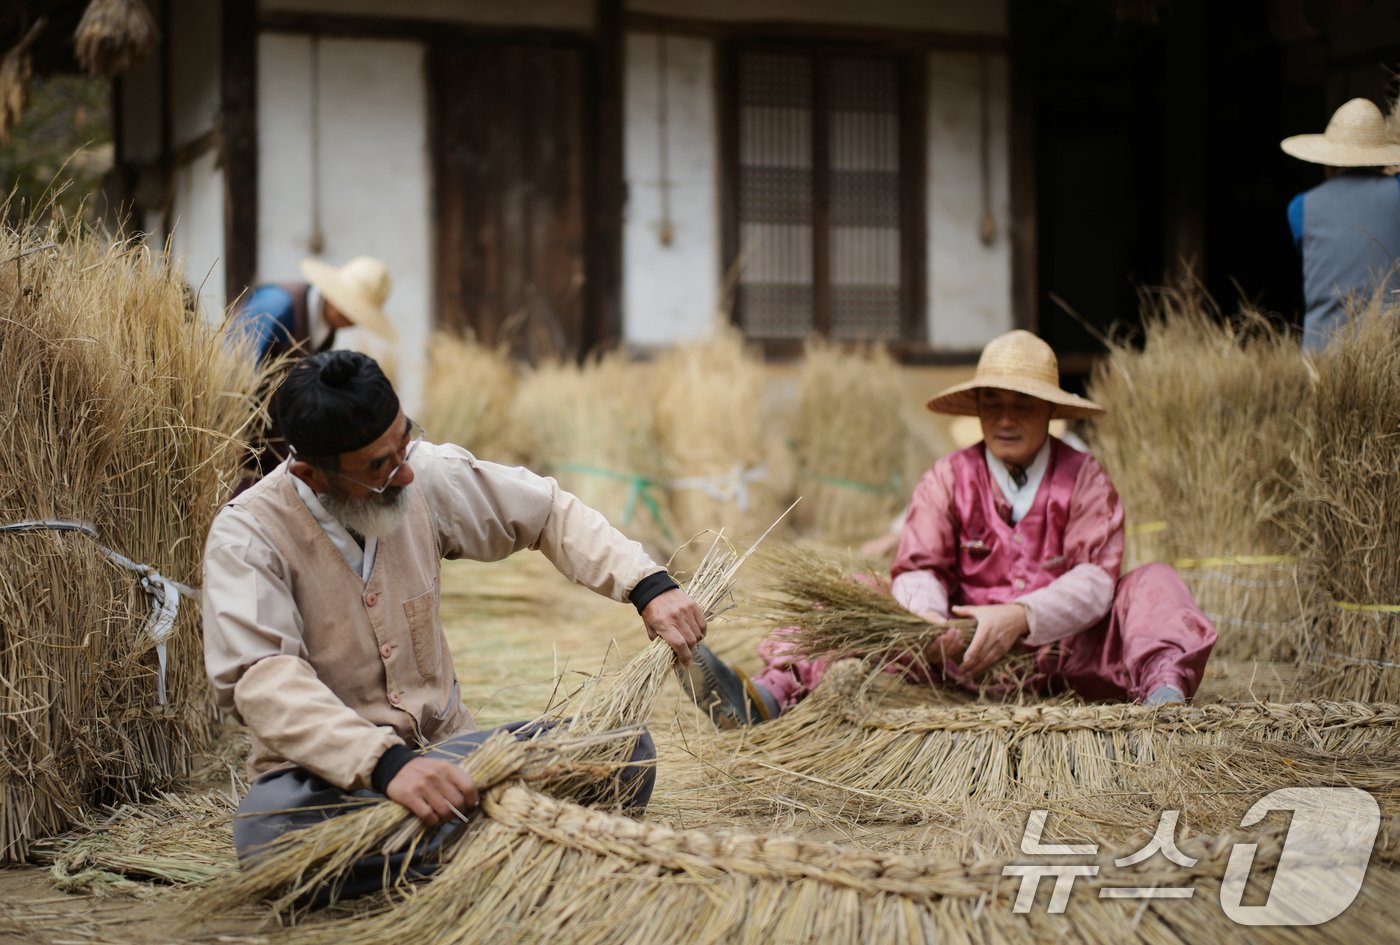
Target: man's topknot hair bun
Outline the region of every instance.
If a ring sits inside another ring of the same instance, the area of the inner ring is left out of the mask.
[[[326,353],[319,371],[319,379],[329,387],[343,388],[359,374],[365,357],[357,352],[339,350]]]
[[[388,429],[399,413],[400,405],[392,385],[373,358],[352,350],[336,350],[311,355],[296,363],[279,390],[274,404],[282,434],[293,451],[303,458],[326,459],[357,450],[371,443]]]

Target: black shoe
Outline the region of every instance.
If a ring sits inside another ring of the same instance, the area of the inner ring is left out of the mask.
[[[691,664],[686,668],[676,667],[683,688],[720,729],[731,729],[751,725],[776,718],[779,713],[777,702],[764,688],[747,678],[742,671],[731,668],[722,661],[703,643],[695,647]]]

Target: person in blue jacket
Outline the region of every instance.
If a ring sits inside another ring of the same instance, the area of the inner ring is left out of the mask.
[[[1327,166],[1327,180],[1293,199],[1288,207],[1288,221],[1302,258],[1305,303],[1303,345],[1306,351],[1319,351],[1346,320],[1349,307],[1369,300],[1377,290],[1390,292],[1400,288],[1396,262],[1400,259],[1400,179],[1393,173],[1400,162],[1400,140],[1395,137],[1380,109],[1368,99],[1351,99],[1334,113],[1323,134],[1294,135],[1281,141],[1282,150],[1295,158]]]
[[[305,281],[261,284],[253,287],[234,315],[231,330],[237,337],[248,338],[260,364],[279,358],[298,359],[333,347],[338,329],[359,327],[391,342],[396,335],[383,309],[393,284],[386,265],[379,259],[360,255],[339,268],[314,259],[303,260],[299,267]],[[275,423],[270,423],[244,464],[242,490],[287,458],[286,446]]]

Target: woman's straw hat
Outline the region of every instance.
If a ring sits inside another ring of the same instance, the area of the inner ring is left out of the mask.
[[[1388,134],[1386,118],[1374,103],[1365,98],[1354,98],[1343,105],[1333,114],[1323,134],[1305,134],[1288,137],[1281,142],[1281,148],[1287,154],[1306,161],[1336,167],[1377,167],[1400,164],[1400,144]]]
[[[387,340],[395,340],[396,334],[382,308],[391,290],[392,282],[386,266],[380,259],[359,255],[338,269],[316,259],[305,259],[300,264],[301,273],[316,289],[353,323]]]
[[[1069,419],[1090,417],[1106,412],[1100,405],[1060,389],[1057,357],[1048,344],[1028,331],[1015,330],[989,341],[982,353],[973,380],[953,386],[939,393],[926,404],[932,412],[961,416],[977,416],[977,389],[993,388],[1022,393],[1054,404],[1052,417]]]

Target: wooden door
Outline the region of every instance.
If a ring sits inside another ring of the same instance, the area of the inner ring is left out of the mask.
[[[435,200],[438,323],[445,328],[469,328],[488,346],[507,341],[517,355],[533,360],[553,354],[575,356],[590,343],[587,247],[588,163],[586,151],[591,50],[581,45],[446,39],[430,48],[428,70]]]

